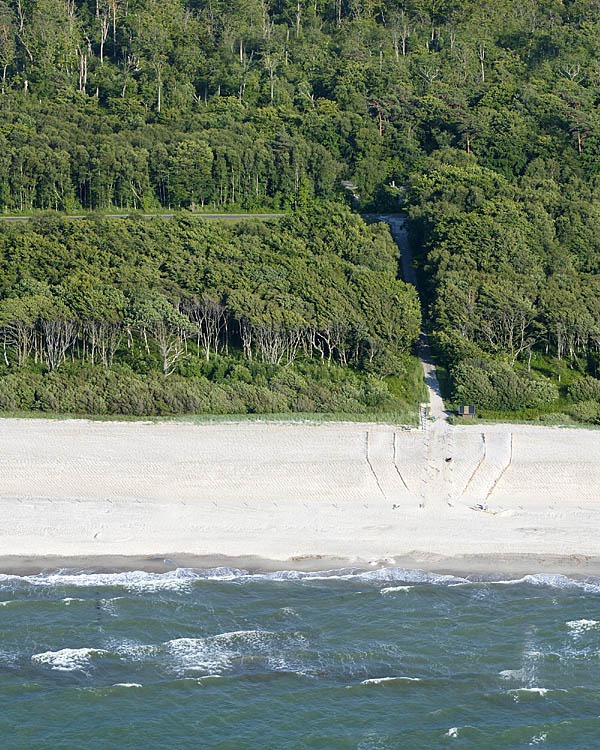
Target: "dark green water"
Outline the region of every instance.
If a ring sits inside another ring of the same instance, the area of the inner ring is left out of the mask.
[[[600,747],[600,581],[574,581],[558,576],[532,576],[516,582],[475,582],[394,568],[366,573],[248,575],[222,569],[211,571],[181,570],[166,574],[69,574],[29,577],[0,576],[0,746],[6,750],[47,748],[75,750],[198,748],[282,750],[307,748],[371,750],[437,748],[552,748],[589,750]]]

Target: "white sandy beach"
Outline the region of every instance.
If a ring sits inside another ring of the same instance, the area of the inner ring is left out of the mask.
[[[0,557],[39,558],[175,555],[230,557],[249,556],[288,562],[318,556],[338,558],[360,565],[408,560],[422,567],[460,567],[459,559],[490,560],[489,568],[512,569],[511,560],[525,560],[525,569],[600,572],[600,431],[507,425],[452,427],[441,421],[425,431],[370,424],[329,424],[257,423],[217,424],[102,422],[1,419],[0,424]],[[477,504],[488,505],[489,513],[473,509]]]

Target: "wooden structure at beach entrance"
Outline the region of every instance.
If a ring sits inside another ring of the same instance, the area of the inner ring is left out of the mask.
[[[472,405],[460,405],[458,408],[458,416],[473,418],[475,415],[475,407]]]

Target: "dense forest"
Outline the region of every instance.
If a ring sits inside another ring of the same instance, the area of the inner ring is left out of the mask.
[[[184,216],[171,220],[93,218],[77,222],[48,217],[22,225],[4,227],[0,235],[0,409],[107,414],[256,413],[410,413],[422,395],[418,363],[409,355],[420,328],[420,308],[414,288],[397,279],[398,250],[384,224],[369,226],[343,206],[327,204],[304,213],[299,212],[271,224],[256,221],[227,225]]]
[[[0,13],[0,207],[7,211],[174,207],[295,207],[339,194],[341,178],[356,183],[364,206],[391,205],[411,174],[425,170],[428,155],[451,147],[471,154],[478,163],[512,180],[535,161],[546,178],[593,180],[600,166],[600,127],[596,106],[600,89],[597,49],[600,32],[600,5],[594,0],[237,0],[1,0]]]
[[[425,175],[415,176],[410,189],[411,228],[425,295],[430,302],[429,323],[438,358],[452,373],[455,398],[493,412],[539,409],[549,412],[566,409],[575,417],[593,421],[600,415],[600,404],[572,404],[600,397],[600,380],[596,380],[600,363],[600,204],[591,186],[577,179],[560,185],[544,173],[539,164],[533,164],[514,183],[492,170],[478,166],[470,157],[443,159],[440,154]],[[587,374],[585,390],[580,376]]]
[[[5,212],[188,209],[280,209],[295,213],[284,224],[212,229],[194,225],[192,242],[180,234],[193,231],[182,217],[174,226],[91,222],[76,228],[43,220],[34,227],[2,230],[5,258],[4,309],[35,297],[72,310],[73,330],[52,355],[40,316],[25,346],[6,325],[3,366],[13,379],[42,366],[48,383],[77,365],[94,368],[132,367],[135,376],[175,383],[208,346],[197,330],[208,305],[225,306],[215,357],[240,357],[254,367],[325,366],[352,379],[388,377],[390,356],[409,351],[415,329],[416,302],[403,287],[398,324],[379,330],[368,309],[378,295],[355,285],[384,273],[386,289],[392,281],[396,259],[383,229],[366,229],[336,207],[358,194],[362,211],[406,210],[423,293],[422,306],[446,384],[454,400],[472,402],[489,414],[567,412],[578,420],[600,421],[599,185],[600,181],[600,2],[594,0],[137,0],[0,0],[0,210]],[[325,264],[324,279],[347,263],[347,289],[334,285],[317,306],[305,287],[291,284],[286,246],[300,259]],[[106,297],[87,304],[119,308],[118,348],[87,322],[83,301],[96,299],[98,278],[111,287]],[[174,362],[139,316],[154,316],[159,304],[181,323]],[[211,255],[216,281],[190,281],[200,248],[222,245],[240,246],[221,262]],[[242,260],[267,268],[264,283],[278,302],[255,302],[255,274],[235,271]],[[272,315],[280,328],[275,342],[244,321],[244,304],[261,316]],[[109,247],[127,247],[137,232],[136,257],[117,262]],[[106,256],[102,275],[88,264],[92,249]],[[20,271],[15,243],[28,249],[28,270]],[[324,319],[344,321],[345,333],[321,325]],[[289,309],[279,296],[292,290],[297,300]],[[239,248],[260,245],[252,261]],[[161,303],[144,298],[144,288],[160,294]],[[391,286],[377,303],[383,309],[390,302]],[[178,258],[179,270],[174,277],[169,258]],[[398,378],[408,384],[406,359]],[[322,244],[313,245],[311,220]],[[365,243],[376,243],[380,252],[365,251]],[[279,289],[281,273],[292,287]]]

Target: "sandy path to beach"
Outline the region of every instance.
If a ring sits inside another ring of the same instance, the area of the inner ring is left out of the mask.
[[[428,393],[429,415],[436,420],[447,420],[447,414],[445,410],[432,353],[427,335],[422,331],[417,344],[417,352],[423,366],[424,378]],[[418,285],[416,273],[413,263],[413,255],[409,244],[406,223],[406,217],[402,215],[383,215],[379,218],[389,224],[392,236],[397,244],[400,251],[403,277],[406,282],[411,284],[418,290]]]
[[[573,556],[600,558],[600,431],[515,426],[453,427],[443,422],[426,431],[371,424],[308,424],[260,423],[218,424],[102,422],[1,419],[0,426],[0,555],[40,556],[190,554],[251,555],[280,560],[309,555],[336,556],[360,563],[410,556],[425,563],[436,556],[495,555]],[[487,505],[489,513],[472,509]]]

